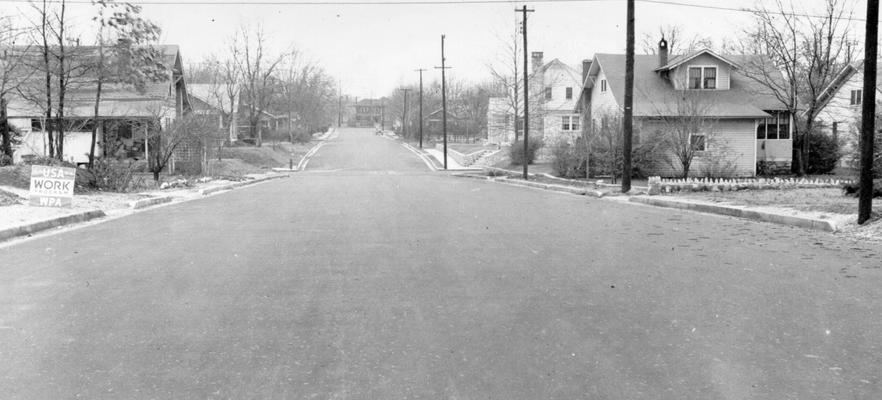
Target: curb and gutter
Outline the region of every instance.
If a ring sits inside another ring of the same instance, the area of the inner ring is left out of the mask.
[[[199,193],[204,196],[223,191],[232,190],[241,187],[251,185],[270,180],[279,179],[288,177],[288,175],[278,175],[272,176],[263,177],[245,181],[238,182],[200,190]]]
[[[626,197],[617,196],[616,200],[653,206],[658,207],[671,208],[702,213],[736,217],[745,219],[826,232],[835,232],[840,228],[835,221],[759,210],[744,206],[715,204],[645,195],[635,195]],[[503,177],[482,176],[471,174],[456,174],[452,176],[476,179],[516,186],[527,187],[569,193],[577,195],[585,195],[598,198],[604,198],[604,192],[570,186],[524,181],[512,181]]]
[[[21,236],[30,235],[39,232],[58,227],[70,224],[83,222],[106,216],[104,211],[96,209],[44,220],[30,223],[20,226],[10,228],[0,231],[0,241],[4,241],[10,239]]]
[[[137,210],[149,207],[160,204],[168,203],[173,200],[173,196],[163,196],[159,197],[154,197],[128,202],[129,208]]]
[[[632,202],[661,207],[693,211],[705,213],[737,217],[741,218],[809,229],[830,232],[838,231],[838,226],[832,221],[757,210],[742,206],[714,204],[645,196],[633,196],[628,199]]]

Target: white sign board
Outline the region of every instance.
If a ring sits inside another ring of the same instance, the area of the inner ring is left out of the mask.
[[[30,206],[58,207],[71,207],[76,175],[76,169],[71,168],[34,165],[31,168],[30,191]]]

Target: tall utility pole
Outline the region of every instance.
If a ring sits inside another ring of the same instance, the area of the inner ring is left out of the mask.
[[[446,60],[444,51],[445,35],[441,34],[441,67],[434,67],[437,69],[441,69],[442,77],[442,119],[443,143],[444,170],[447,170],[447,130],[446,85],[445,70],[449,68],[445,63]]]
[[[385,124],[384,126],[385,118],[385,101],[383,100],[381,100],[381,132],[384,132],[385,130]]]
[[[862,116],[860,145],[861,149],[860,166],[858,224],[864,224],[871,216],[873,192],[873,169],[874,147],[876,73],[877,52],[879,0],[867,0],[867,19],[865,31],[864,82],[862,105]]]
[[[634,23],[635,19],[634,0],[627,0],[626,54],[624,100],[623,133],[623,161],[622,182],[621,191],[625,193],[629,192],[631,188],[631,174],[632,170],[631,161],[632,137],[633,129],[633,94],[634,72]]]
[[[404,95],[403,102],[402,128],[402,137],[405,138],[407,137],[406,125],[407,117],[407,94],[410,89],[408,88],[405,88],[401,89],[402,90]]]
[[[420,92],[419,97],[419,146],[422,150],[423,142],[423,75],[422,73],[427,70],[423,69],[414,70],[419,72],[420,80],[419,88]]]
[[[528,71],[527,20],[527,13],[535,11],[527,8],[525,4],[520,10],[516,9],[515,12],[522,12],[523,16],[522,24],[524,61],[523,73],[524,89],[524,133],[523,168],[523,179],[528,181],[528,166],[529,162],[528,157],[529,119],[529,89]]]

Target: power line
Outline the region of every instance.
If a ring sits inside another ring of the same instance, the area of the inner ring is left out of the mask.
[[[187,5],[191,6],[208,5],[225,6],[248,5],[277,6],[314,6],[325,5],[329,6],[352,5],[452,5],[485,4],[536,3],[584,3],[621,2],[624,0],[528,0],[524,1],[502,0],[379,0],[375,1],[363,0],[334,0],[328,1],[306,0],[251,1],[233,0],[229,1],[213,0],[202,1],[196,0],[176,0],[172,1],[150,0],[134,2],[140,5]],[[670,0],[634,0],[639,3],[644,3],[706,9],[731,12],[756,13],[765,11],[757,8],[730,7],[701,4],[696,4]],[[771,12],[775,14],[779,14],[796,17],[819,18],[829,18],[824,15],[796,12]],[[69,4],[92,4],[91,0],[65,0]],[[28,3],[32,0],[0,0],[0,3]],[[866,22],[866,19],[856,18],[836,18],[840,19],[849,19],[855,21]],[[48,0],[47,3],[61,3],[61,0]]]

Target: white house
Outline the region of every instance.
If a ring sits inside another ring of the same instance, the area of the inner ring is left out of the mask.
[[[863,60],[859,60],[844,67],[836,76],[828,87],[824,89],[818,97],[818,101],[821,107],[815,122],[821,131],[840,140],[843,157],[840,159],[839,166],[847,168],[858,168],[856,158],[851,155],[856,154],[859,135],[859,126],[861,115],[864,76],[863,71]],[[877,76],[877,82],[882,82],[882,71],[878,71]],[[882,93],[877,85],[877,97]]]
[[[574,111],[580,90],[580,79],[578,70],[556,59],[544,64],[542,52],[532,52],[532,71],[529,77],[530,101],[530,138],[542,138],[547,148],[562,140],[573,141],[581,131],[579,114]],[[495,97],[489,99],[488,114],[488,141],[499,144],[514,142],[513,105],[508,97]],[[519,139],[523,131],[523,105],[522,92],[520,92],[518,123]]]
[[[668,58],[667,43],[663,38],[659,45],[658,55],[636,55],[634,67],[634,95],[633,106],[634,124],[639,135],[635,139],[635,143],[671,128],[662,122],[684,117],[683,100],[690,100],[702,104],[698,113],[713,122],[706,132],[690,133],[689,143],[696,151],[689,175],[711,175],[723,172],[727,175],[742,176],[755,176],[759,162],[769,169],[784,171],[790,168],[792,148],[791,118],[779,101],[765,89],[741,73],[741,64],[756,61],[756,56],[721,55],[706,49]],[[624,101],[625,54],[596,54],[583,74],[582,109],[586,110],[587,130],[597,132],[605,122],[605,116],[622,114]],[[641,171],[646,174],[666,176],[677,176],[683,173],[672,154],[658,154],[650,171]]]

